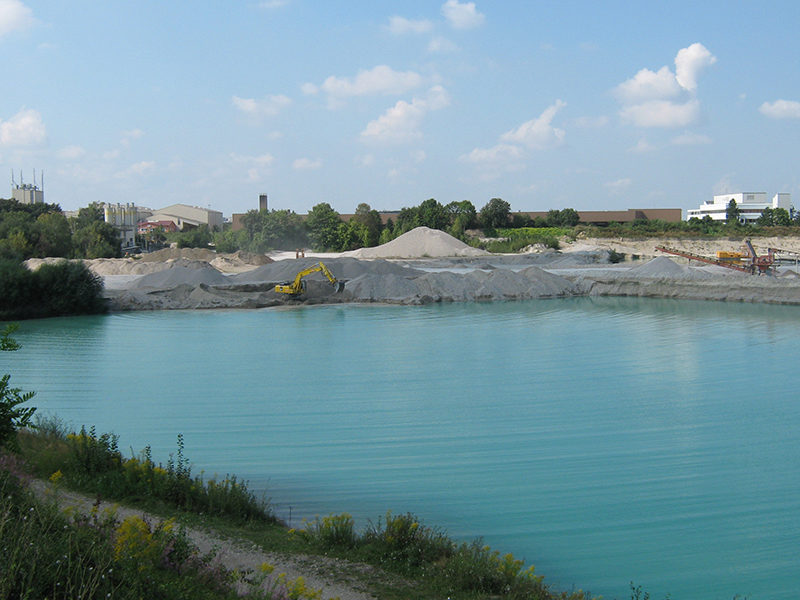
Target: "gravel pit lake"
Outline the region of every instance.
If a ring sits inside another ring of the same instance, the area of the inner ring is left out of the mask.
[[[149,443],[155,459],[166,463],[181,432],[194,473],[235,473],[270,497],[278,514],[296,526],[317,514],[349,512],[362,524],[392,512],[412,512],[458,539],[482,538],[494,548],[530,562],[557,589],[581,588],[606,598],[629,598],[631,580],[658,599],[730,599],[736,594],[769,600],[795,598],[800,562],[800,407],[797,377],[800,352],[800,307],[624,298],[571,298],[548,300],[415,306],[338,305],[275,310],[143,312],[22,322],[16,337],[23,349],[0,355],[0,372],[12,374],[11,385],[38,392],[31,404],[79,429],[82,424],[120,435],[120,447],[138,452]]]

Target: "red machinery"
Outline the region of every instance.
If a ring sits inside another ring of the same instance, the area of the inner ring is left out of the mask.
[[[701,256],[690,252],[662,246],[656,246],[656,250],[697,261],[720,266],[752,274],[766,274],[771,273],[775,260],[775,249],[769,247],[766,255],[758,256],[753,247],[750,239],[746,239],[744,247],[746,254],[739,263],[720,259]]]

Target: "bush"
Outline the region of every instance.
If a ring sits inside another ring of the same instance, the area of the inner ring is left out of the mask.
[[[183,439],[179,434],[177,457],[171,455],[166,467],[153,463],[149,446],[138,455],[125,460],[118,448],[118,436],[107,433],[98,436],[93,426],[87,431],[83,426],[79,433],[64,434],[63,426],[53,425],[45,432],[28,433],[20,440],[25,452],[39,476],[48,477],[55,472],[60,472],[65,484],[92,493],[115,499],[135,498],[161,502],[184,510],[218,516],[225,516],[241,522],[277,522],[266,501],[258,499],[247,487],[246,482],[239,482],[235,476],[229,476],[219,482],[215,477],[205,482],[201,477],[192,477],[188,461],[183,454]]]
[[[16,433],[19,428],[30,426],[32,417],[36,409],[32,407],[21,407],[20,405],[31,399],[35,393],[31,392],[22,393],[21,389],[9,387],[10,374],[5,374],[0,379],[0,449],[6,447],[17,448],[17,438]],[[16,324],[6,326],[0,337],[0,351],[14,351],[19,349],[19,344],[9,336],[16,330]]]
[[[377,525],[370,525],[363,537],[371,553],[377,555],[380,561],[391,561],[407,570],[412,571],[426,564],[436,563],[452,555],[454,548],[452,541],[442,532],[428,527],[420,523],[418,518],[410,513],[394,516],[387,511],[384,524],[379,520]]]
[[[0,263],[0,320],[10,320],[101,313],[107,311],[107,304],[102,295],[103,289],[102,278],[92,273],[83,263],[64,260],[53,264],[45,264],[35,271],[31,272],[18,262],[3,260]]]

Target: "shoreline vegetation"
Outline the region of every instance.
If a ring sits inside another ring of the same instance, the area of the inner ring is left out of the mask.
[[[236,476],[209,479],[193,475],[179,434],[176,449],[165,465],[154,463],[148,447],[129,459],[121,455],[115,434],[97,434],[94,429],[71,432],[57,419],[38,419],[35,428],[18,431],[19,454],[0,453],[0,531],[6,550],[0,557],[0,597],[57,598],[136,598],[211,598],[316,599],[327,598],[320,589],[311,588],[302,577],[290,579],[266,563],[251,573],[226,570],[211,553],[199,555],[186,528],[207,527],[247,541],[267,553],[336,559],[340,569],[356,579],[355,587],[377,598],[397,599],[453,597],[552,600],[590,600],[583,591],[559,592],[549,588],[538,573],[510,554],[502,555],[478,540],[468,543],[455,542],[439,529],[425,525],[412,514],[387,514],[359,532],[349,514],[329,515],[304,522],[303,528],[289,529],[274,516],[267,500],[255,496]],[[117,522],[115,515],[96,510],[101,498],[117,501],[165,518],[157,524],[134,515]],[[60,511],[58,499],[68,489],[97,498],[95,509],[87,515]],[[49,482],[50,494],[40,499],[25,489],[32,476]]]

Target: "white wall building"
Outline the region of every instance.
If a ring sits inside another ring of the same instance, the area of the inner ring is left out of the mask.
[[[135,245],[135,238],[138,220],[138,212],[136,206],[130,203],[125,205],[104,203],[104,218],[105,222],[110,224],[120,231],[123,249]]]
[[[708,215],[715,221],[725,221],[727,208],[731,200],[735,200],[739,213],[739,219],[741,223],[753,223],[758,220],[763,210],[768,207],[773,209],[782,208],[792,215],[791,193],[779,193],[774,196],[771,201],[767,201],[767,192],[741,192],[715,195],[712,200],[707,200],[697,209],[688,209],[687,214],[687,220],[695,217],[701,219]]]

